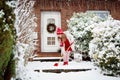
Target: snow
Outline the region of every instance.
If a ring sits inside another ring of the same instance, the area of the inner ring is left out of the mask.
[[[16,7],[16,1],[8,1],[5,3],[11,7]]]
[[[2,9],[0,11],[0,18],[2,18],[5,13],[4,13]]]
[[[89,62],[81,62],[81,63],[77,63],[78,62],[72,61],[72,62],[69,62],[69,65],[63,66],[63,62],[39,62],[39,61],[38,62],[30,62],[28,63],[28,66],[31,66],[31,68],[33,68],[33,69],[91,69],[91,68],[96,68],[92,65],[92,63]],[[53,66],[54,65],[54,63],[59,63],[59,66],[56,67],[56,66]],[[32,65],[36,65],[36,66],[32,66]],[[82,65],[81,67],[80,65]],[[37,64],[37,65],[36,64]]]
[[[25,64],[25,59],[29,58],[27,57],[31,57],[30,55],[34,49],[34,47],[35,43],[33,43],[34,39],[38,38],[37,37],[37,33],[34,32],[35,26],[36,26],[36,22],[34,20],[36,19],[34,14],[32,14],[32,10],[34,2],[30,1],[27,6],[25,6],[26,2],[30,0],[25,0],[22,4],[22,1],[18,0],[21,1],[17,4],[19,5],[19,4],[21,5],[17,7],[15,11],[16,15],[16,23],[15,25],[17,33],[18,38],[17,39],[17,43],[16,45],[18,53],[14,56],[18,59],[18,62],[16,66],[16,78],[20,78],[23,80],[74,80],[72,79],[77,80],[120,80],[120,77],[117,77],[105,76],[101,73],[100,69],[95,66],[93,62],[86,62],[82,61],[78,62],[72,61],[67,66],[63,66],[63,62],[59,62],[59,66],[53,66],[55,62],[42,62],[38,61],[28,62],[29,63]],[[87,26],[90,24],[92,24],[98,20],[98,21],[100,20],[96,17],[92,18],[94,17],[88,19],[88,24],[84,24],[84,21],[87,22],[86,21],[88,17],[87,18],[83,21],[82,19],[80,23],[75,26],[76,23],[80,21],[79,20],[75,20],[75,18],[73,18],[69,19],[73,21],[74,22],[69,24],[72,30],[73,30],[74,36],[78,38],[78,37],[82,37],[82,34],[86,34],[86,31],[90,29],[91,28],[85,28]],[[46,73],[41,71],[48,69],[90,69],[92,70],[77,72],[72,72],[64,73],[66,72],[58,73]],[[99,34],[102,29],[104,30],[104,26],[100,29],[96,27],[95,29],[93,24],[93,26],[95,33],[96,31],[100,32],[95,34]],[[85,30],[84,32],[79,33],[79,31],[75,31],[79,28],[77,27],[81,27],[86,29]],[[94,52],[94,49],[96,49],[96,45],[94,43],[91,48]],[[3,11],[1,9],[0,13],[0,17],[4,15]],[[116,39],[120,40],[119,39],[119,35],[116,35]],[[96,41],[94,42],[98,41],[99,43],[99,38],[94,40]],[[36,70],[40,70],[40,72],[34,71]],[[10,80],[16,80],[14,78]],[[27,40],[28,44],[24,42],[26,42]],[[22,34],[27,33],[24,35]],[[80,16],[81,17],[84,15]],[[113,23],[112,25],[114,25]],[[25,58],[26,56],[27,58]],[[53,58],[52,56],[51,58]],[[91,19],[93,20],[90,20]],[[74,26],[71,26],[72,25]]]
[[[18,0],[16,3],[16,7],[14,12],[16,16],[16,18],[15,25],[17,38],[16,39],[16,47],[15,45],[16,51],[13,53],[15,53],[16,67],[16,77],[17,77],[21,78],[22,76],[22,80],[29,80],[26,76],[27,70],[25,66],[26,64],[27,66],[28,58],[32,56],[34,52],[35,49],[36,51],[37,33],[35,31],[36,26],[37,26],[35,21],[36,19],[35,14],[33,14],[33,10],[34,2],[36,1],[26,0]]]
[[[72,79],[77,80],[120,80],[120,77],[115,77],[105,76],[100,73],[101,72],[100,69],[95,66],[93,62],[87,62],[83,61],[79,62],[72,61],[68,63],[70,64],[65,66],[61,64],[63,64],[63,62],[59,62],[59,66],[53,66],[55,62],[46,62],[34,61],[32,62],[28,62],[27,67],[26,65],[26,74],[24,74],[24,78],[21,80],[74,80]],[[68,72],[64,73],[66,72],[58,73],[50,73],[42,72],[42,70],[46,70],[47,69],[92,69],[87,71],[73,72]],[[35,70],[40,70],[40,72],[34,71]],[[25,72],[21,72],[21,74],[25,73]]]
[[[101,50],[101,49],[97,49],[98,45],[99,44],[103,43],[102,47],[102,53],[108,50],[112,50],[115,51],[116,54],[120,53],[119,52],[119,48],[116,48],[116,44],[119,44],[120,38],[120,33],[118,33],[120,30],[120,21],[116,20],[107,20],[109,21],[102,22],[96,25],[93,26],[95,26],[93,30],[92,29],[93,35],[92,34],[93,38],[89,44],[91,44],[88,46],[92,47],[90,49],[90,53],[94,53],[96,52],[92,50],[94,49],[95,50]],[[97,52],[99,53],[101,51]],[[115,42],[112,42],[113,41]]]

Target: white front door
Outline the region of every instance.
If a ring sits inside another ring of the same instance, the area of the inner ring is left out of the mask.
[[[61,25],[61,16],[59,11],[42,11],[41,14],[41,52],[57,52],[59,48],[59,45],[56,33],[56,29],[54,32],[54,28],[60,27]]]

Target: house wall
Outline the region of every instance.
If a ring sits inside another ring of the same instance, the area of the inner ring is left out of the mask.
[[[40,44],[41,40],[41,36],[40,34],[41,34],[40,30],[41,26],[40,28],[41,16],[40,16],[41,11],[60,11],[61,13],[61,26],[63,30],[66,30],[67,28],[67,24],[66,20],[70,18],[74,12],[84,12],[88,10],[103,10],[110,11],[110,15],[111,14],[113,18],[118,19],[120,20],[120,0],[36,0],[36,2],[34,6],[34,10],[37,18],[37,22],[38,26],[35,31],[38,32],[38,47],[37,45],[38,50],[37,48],[38,53],[41,53],[41,45],[40,47],[41,43]]]

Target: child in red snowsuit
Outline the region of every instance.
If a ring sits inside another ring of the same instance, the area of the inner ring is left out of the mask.
[[[63,31],[59,28],[57,31],[57,34],[59,38],[60,42],[61,52],[62,57],[63,55],[63,61],[64,61],[63,65],[68,65],[70,52],[72,51],[71,45],[73,44],[70,44],[70,43]]]

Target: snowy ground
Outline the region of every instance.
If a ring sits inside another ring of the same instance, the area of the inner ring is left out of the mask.
[[[102,76],[104,75],[100,74],[100,70],[96,67],[94,65],[92,62],[84,62],[84,61],[77,63],[79,62],[72,61],[68,64],[70,65],[65,66],[61,65],[64,63],[60,62],[59,65],[60,66],[53,66],[55,62],[45,62],[36,61],[32,62],[29,62],[27,66],[28,72],[30,74],[25,75],[28,76],[28,75],[32,77],[29,78],[29,80],[120,80],[120,77]],[[77,72],[72,72],[64,73],[66,72],[58,73],[46,73],[41,71],[45,69],[92,69],[92,70]],[[40,70],[40,72],[34,71],[35,70]]]

